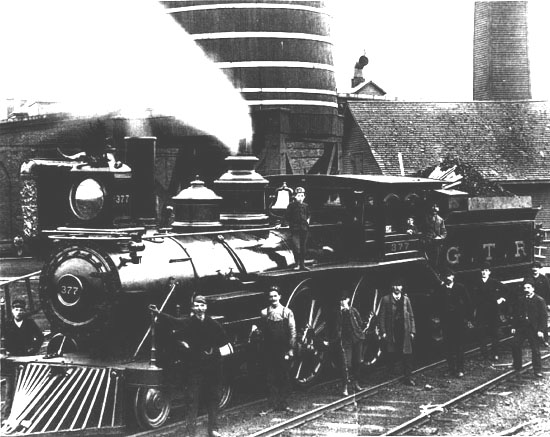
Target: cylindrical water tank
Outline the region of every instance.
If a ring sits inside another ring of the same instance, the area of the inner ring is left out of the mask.
[[[247,101],[253,112],[258,110],[284,108],[299,115],[301,122],[307,121],[307,114],[329,116],[337,114],[337,101],[329,23],[329,18],[322,1],[257,0],[216,1],[208,0],[197,1],[162,1],[169,12],[195,40],[204,51],[224,72]],[[318,119],[311,122],[315,129],[323,129],[325,124]]]

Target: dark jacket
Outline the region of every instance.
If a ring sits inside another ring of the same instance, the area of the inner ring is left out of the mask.
[[[387,349],[388,352],[395,352],[395,341],[394,324],[396,309],[396,305],[403,304],[404,333],[403,353],[408,354],[412,354],[412,343],[411,334],[416,334],[416,330],[414,316],[410,300],[406,294],[402,294],[400,301],[396,302],[391,293],[382,297],[379,315],[379,326],[382,335],[386,333]]]
[[[425,220],[425,227],[424,231],[426,240],[432,240],[436,237],[440,237],[443,239],[447,237],[447,233],[444,220],[438,215],[434,216],[428,215]]]
[[[532,278],[535,283],[534,288],[535,286],[535,293],[541,297],[545,300],[546,305],[550,305],[550,284],[548,278],[544,274],[540,273],[536,279],[533,275]]]
[[[295,200],[288,205],[286,213],[286,217],[289,227],[291,231],[306,231],[309,229],[309,225],[308,221],[310,217],[310,212],[308,204],[304,202],[300,203]]]
[[[338,336],[344,344],[349,344],[358,342],[365,339],[366,335],[363,331],[363,322],[359,312],[356,308],[351,307],[349,310],[340,310],[337,314],[336,324]]]
[[[485,283],[479,278],[475,281],[472,287],[472,298],[475,310],[475,315],[477,320],[486,320],[498,317],[498,305],[497,300],[500,298],[508,299],[508,289],[500,282],[490,277]]]
[[[530,300],[524,296],[521,296],[515,306],[513,325],[516,329],[523,327],[530,327],[537,331],[545,332],[547,328],[547,318],[548,316],[545,302],[543,298],[535,294]]]
[[[4,335],[5,341],[5,348],[10,354],[19,356],[26,355],[33,355],[38,352],[42,344],[44,336],[42,332],[31,318],[25,318],[22,323],[21,327],[18,327],[12,319],[6,323]]]
[[[472,317],[473,309],[470,297],[464,285],[460,284],[455,281],[452,288],[449,289],[446,285],[441,285],[436,292],[435,297],[435,309],[441,320],[442,325],[459,323],[462,324]]]
[[[203,321],[194,316],[188,316],[180,318],[164,313],[160,313],[159,316],[168,321],[180,332],[180,338],[188,344],[191,364],[196,365],[200,365],[205,362],[220,360],[220,353],[219,348],[227,344],[229,339],[222,325],[207,315]]]

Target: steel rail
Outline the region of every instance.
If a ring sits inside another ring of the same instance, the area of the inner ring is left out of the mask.
[[[281,422],[270,427],[249,435],[248,437],[267,437],[279,435],[289,429],[294,428],[317,418],[321,416],[327,412],[339,409],[347,405],[355,403],[358,400],[377,394],[381,389],[395,384],[403,379],[403,377],[397,377],[371,387],[367,387],[360,391],[337,400],[331,403],[322,406]],[[446,360],[441,360],[414,370],[412,373],[415,374],[431,369],[446,363]],[[478,348],[468,351],[468,353],[475,352]]]
[[[419,415],[398,426],[391,429],[382,435],[384,436],[391,435],[396,435],[405,432],[418,425],[430,418],[431,415],[440,413],[450,406],[474,395],[484,390],[489,387],[509,378],[510,376],[514,375],[516,371],[512,369],[488,381],[453,398],[439,405],[434,406],[434,408]],[[531,360],[522,366],[522,374],[532,364]],[[541,357],[542,360],[549,358],[550,354],[547,354]]]
[[[322,406],[281,422],[272,426],[249,435],[248,437],[270,437],[279,435],[288,430],[304,424],[317,418],[328,412],[333,411],[354,403],[358,400],[377,394],[381,389],[395,384],[403,379],[403,377],[398,377],[372,387],[368,387],[360,391]],[[446,363],[446,358],[435,362],[414,370],[411,374],[417,374],[427,370],[435,368]],[[470,355],[475,352],[479,351],[479,346],[465,352],[465,355]],[[512,337],[506,337],[500,341],[503,342],[508,340]]]

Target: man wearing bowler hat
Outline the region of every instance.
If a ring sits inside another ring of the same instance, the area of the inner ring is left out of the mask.
[[[482,265],[479,278],[474,281],[472,288],[473,293],[472,298],[475,306],[474,313],[475,322],[479,331],[479,335],[480,349],[484,358],[488,359],[487,341],[490,340],[492,344],[492,353],[491,358],[496,362],[499,358],[499,340],[498,336],[499,322],[499,305],[503,304],[507,301],[508,295],[506,287],[501,282],[496,280],[491,277],[491,267],[490,263],[486,262]]]
[[[295,270],[308,270],[305,266],[306,245],[308,236],[310,216],[310,212],[308,204],[304,202],[305,196],[305,189],[301,187],[297,187],[295,191],[295,200],[288,205],[286,213],[286,218],[291,232],[291,236],[294,248],[294,252],[297,263]]]
[[[547,310],[544,299],[535,293],[534,282],[532,278],[526,278],[523,283],[523,295],[520,296],[515,307],[513,325],[511,332],[514,336],[512,345],[513,365],[518,375],[522,367],[522,345],[527,338],[531,349],[532,355],[533,370],[535,377],[543,378],[540,348],[539,343],[544,340],[544,330],[546,329],[547,317]]]
[[[189,349],[189,388],[190,404],[188,412],[188,420],[187,429],[190,436],[195,436],[200,394],[202,394],[206,403],[208,414],[208,430],[211,437],[220,437],[218,421],[218,415],[222,377],[221,358],[220,349],[228,343],[227,335],[221,324],[216,321],[206,314],[207,308],[207,302],[205,297],[201,295],[195,295],[192,302],[192,312],[190,316],[179,318],[159,311],[155,305],[149,305],[151,311],[180,329],[184,338],[183,345]]]
[[[459,378],[464,376],[464,360],[466,333],[466,327],[471,317],[473,311],[470,297],[464,285],[455,281],[455,274],[451,269],[445,268],[442,273],[443,283],[436,292],[435,297],[436,303],[435,307],[440,317],[444,344],[449,371],[451,374],[455,374]]]
[[[404,373],[404,383],[414,387],[415,383],[411,377],[412,373],[412,354],[413,342],[416,332],[415,321],[411,303],[409,298],[403,291],[403,280],[400,278],[395,278],[391,283],[391,293],[384,296],[381,301],[379,315],[380,334],[385,342],[387,357],[389,361],[389,368],[392,368],[397,359],[401,359],[403,363]]]

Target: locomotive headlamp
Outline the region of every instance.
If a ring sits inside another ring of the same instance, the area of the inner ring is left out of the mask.
[[[88,178],[73,186],[70,197],[71,208],[74,214],[81,220],[91,220],[97,217],[102,210],[105,200],[105,191],[102,185],[96,180],[92,178]]]

